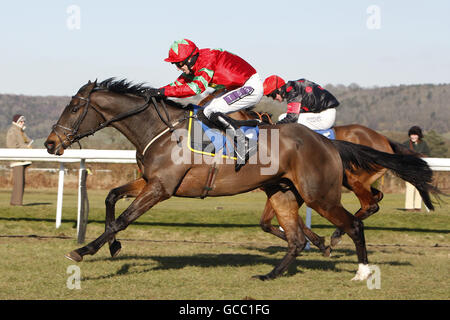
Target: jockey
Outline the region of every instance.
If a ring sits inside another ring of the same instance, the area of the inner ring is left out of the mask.
[[[200,49],[191,41],[186,39],[174,42],[169,50],[169,56],[164,60],[175,65],[182,73],[175,82],[158,89],[148,89],[147,93],[148,97],[161,97],[159,96],[182,98],[189,97],[203,93],[209,85],[217,90],[224,88],[225,93],[212,99],[205,107],[203,111],[205,116],[224,130],[231,130],[236,140],[236,153],[237,157],[236,172],[245,162],[246,137],[241,131],[234,127],[225,114],[254,106],[261,100],[263,93],[263,86],[261,78],[254,68],[244,60],[238,56],[221,49]]]
[[[265,79],[264,84],[264,95],[271,97],[280,102],[287,100],[287,113],[285,117],[276,124],[295,122],[302,124],[313,130],[325,130],[329,129],[334,125],[336,116],[336,108],[339,104],[338,100],[330,93],[319,85],[313,82],[303,79],[285,82],[280,76],[273,75]]]

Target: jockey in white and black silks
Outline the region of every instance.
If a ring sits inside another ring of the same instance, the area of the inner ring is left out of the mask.
[[[164,60],[175,65],[182,73],[175,82],[158,89],[148,89],[148,96],[161,96],[181,98],[189,97],[203,93],[209,86],[217,89],[226,88],[223,94],[212,99],[205,107],[203,111],[206,117],[213,122],[218,124],[225,130],[232,130],[237,140],[236,152],[238,159],[237,163],[245,163],[245,137],[240,130],[236,130],[224,114],[230,113],[253,106],[259,102],[263,95],[263,86],[261,78],[255,69],[248,63],[238,56],[222,49],[198,49],[194,43],[187,39],[174,42],[169,50],[169,56]],[[236,170],[241,167],[237,165]]]
[[[336,108],[339,104],[338,100],[329,92],[314,82],[303,79],[285,82],[280,76],[273,75],[265,79],[264,84],[264,95],[271,97],[280,102],[286,100],[287,104],[287,112],[284,118],[277,122],[277,124],[282,123],[296,122],[304,125],[313,130],[325,130],[329,129],[334,125],[336,117]]]

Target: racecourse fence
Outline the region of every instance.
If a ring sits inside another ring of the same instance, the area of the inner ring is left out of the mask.
[[[65,165],[67,163],[79,163],[78,196],[77,229],[77,236],[80,243],[84,242],[84,237],[89,209],[88,205],[86,185],[86,163],[103,163],[132,164],[136,163],[136,150],[93,150],[95,149],[66,150],[62,156],[57,156],[49,154],[46,149],[16,149],[0,148],[0,161],[21,161],[44,162],[56,162],[60,164],[58,174],[59,174],[57,198],[56,221],[56,228],[60,228],[62,217]],[[427,162],[433,171],[450,171],[450,158],[423,158]],[[311,212],[307,216],[307,222],[310,228]]]

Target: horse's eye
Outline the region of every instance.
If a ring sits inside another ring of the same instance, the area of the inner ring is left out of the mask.
[[[71,111],[72,113],[76,113],[79,109],[80,108],[77,104],[77,106],[74,106]]]

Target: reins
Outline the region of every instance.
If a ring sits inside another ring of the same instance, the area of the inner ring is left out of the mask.
[[[135,109],[130,110],[122,113],[102,123],[96,128],[90,130],[82,134],[76,135],[75,137],[75,141],[77,141],[87,136],[92,135],[96,132],[110,125],[110,124],[124,119],[142,112],[142,111],[146,110],[149,106],[148,100],[145,104]],[[98,113],[103,116],[97,109],[93,104],[88,101],[89,105]],[[83,119],[86,115],[84,113]]]
[[[162,122],[169,128],[170,132],[174,132],[174,128],[172,124],[171,125],[170,117],[165,104],[164,100],[161,100],[161,104],[163,109],[166,116],[166,119],[163,117],[158,107],[157,101],[156,101],[155,97],[152,96],[151,99],[158,115]],[[150,101],[146,102],[149,103],[149,102]]]

